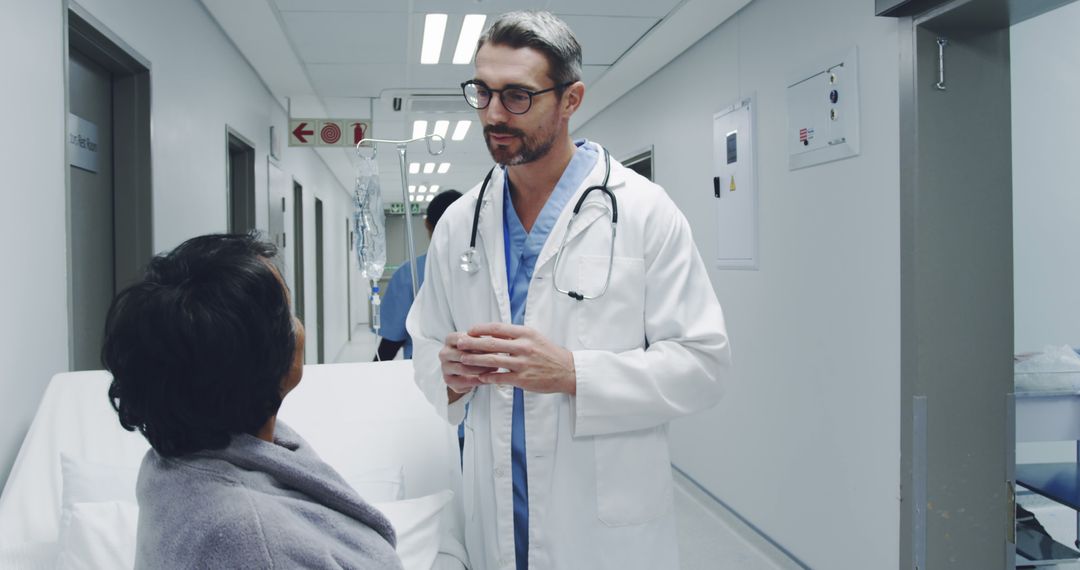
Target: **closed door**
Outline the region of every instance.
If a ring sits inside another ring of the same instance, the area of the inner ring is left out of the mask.
[[[82,166],[70,166],[70,229],[72,284],[73,370],[101,369],[100,352],[106,313],[115,291],[114,203],[112,113],[112,77],[110,72],[76,49],[69,52],[69,131],[69,145],[73,134],[78,142],[97,138],[89,149],[84,141],[82,150],[93,150],[90,161],[81,161]]]
[[[315,204],[315,238],[316,304],[316,331],[317,363],[325,363],[325,327],[324,298],[324,265],[323,202],[316,197]]]
[[[255,153],[254,146],[241,136],[229,129],[227,135],[227,153],[230,221],[230,233],[248,233],[255,228]]]
[[[288,247],[292,247],[293,271],[293,309],[298,319],[307,326],[305,310],[305,278],[304,255],[304,212],[303,187],[297,182],[293,181],[292,217],[293,221],[292,240]]]
[[[346,300],[346,334],[348,342],[352,340],[351,330],[352,308],[351,257],[352,246],[350,222],[346,217],[345,222],[345,263],[344,263],[346,282],[345,292]]]

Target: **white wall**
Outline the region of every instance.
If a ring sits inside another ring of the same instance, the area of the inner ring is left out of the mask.
[[[1080,56],[1080,44],[1076,33],[1080,28],[1080,3],[1073,3],[1014,26],[1011,31],[1011,74],[1012,90],[1015,346],[1017,352],[1039,350],[1048,345],[1080,345],[1080,237],[1080,163],[1076,156],[1080,126],[1080,76],[1076,71]]]
[[[728,395],[716,409],[675,423],[671,431],[673,462],[800,560],[814,568],[895,568],[899,565],[900,423],[899,157],[898,40],[895,20],[874,18],[871,4],[861,0],[790,1],[757,0],[575,133],[608,145],[616,157],[655,144],[655,176],[687,215],[726,315],[735,365]],[[841,53],[854,44],[859,48],[862,154],[855,158],[793,172],[786,167],[786,84],[803,60]],[[715,206],[711,181],[712,113],[756,92],[760,210],[760,271],[716,270]]]
[[[6,364],[0,384],[0,481],[5,477],[50,375],[67,369],[67,296],[64,135],[66,112],[63,62],[65,57],[63,3],[59,0],[5,3],[0,21],[0,46],[4,72],[20,78],[19,88],[5,88],[1,96],[15,127],[25,134],[15,145],[5,140],[0,160],[7,175],[6,203],[16,201],[25,208],[4,208],[0,236],[11,252],[5,273],[17,278],[0,280],[4,299],[14,306],[15,321],[3,331],[0,354]],[[83,0],[80,5],[151,64],[154,251],[164,251],[195,235],[227,230],[226,125],[256,144],[256,226],[267,229],[267,165],[269,126],[285,133],[287,115],[197,0]],[[315,197],[324,201],[326,356],[331,361],[347,339],[344,221],[351,210],[351,197],[312,150],[285,148],[280,167],[304,185],[306,293],[309,362],[315,362]]]
[[[0,329],[0,443],[0,484],[5,480],[50,375],[68,368],[68,319],[65,202],[66,167],[64,163],[66,121],[63,64],[65,49],[62,33],[62,10],[59,1],[4,1],[0,7],[0,68],[5,78],[0,100],[6,126],[19,136],[0,136],[0,167],[4,173],[0,193],[5,207],[0,208],[0,243],[4,249],[3,277],[0,281],[0,298],[4,301],[5,324]]]

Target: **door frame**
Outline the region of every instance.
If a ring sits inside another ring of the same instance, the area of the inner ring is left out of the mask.
[[[954,567],[1013,568],[1015,564],[1013,357],[1011,88],[1009,30],[1015,24],[1066,4],[1073,0],[877,0],[878,15],[898,17],[900,45],[899,53],[901,254],[901,471],[900,568]],[[939,89],[939,63],[944,59],[944,89]],[[949,40],[942,50],[936,45],[939,38]],[[973,119],[980,113],[994,121]]]
[[[62,59],[64,82],[65,126],[70,107],[69,51],[76,48],[113,74],[113,129],[114,257],[114,280],[116,289],[120,290],[138,278],[153,255],[153,166],[151,122],[153,103],[151,84],[152,63],[74,0],[62,0],[64,50]],[[65,143],[65,223],[67,287],[68,369],[74,367],[74,304],[72,242],[71,224],[72,220],[70,160],[69,151]]]

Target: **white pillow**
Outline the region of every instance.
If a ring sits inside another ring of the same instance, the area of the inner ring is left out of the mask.
[[[62,489],[61,514],[59,526],[59,553],[56,560],[56,569],[133,568],[134,562],[138,513],[135,489],[140,465],[109,465],[83,460],[61,453]]]
[[[96,463],[82,460],[61,453],[62,488],[61,509],[59,524],[60,534],[70,523],[72,505],[80,503],[89,503],[117,501],[136,503],[135,487],[138,475],[138,466],[119,466]]]
[[[119,501],[136,502],[135,488],[138,476],[139,465],[126,466],[108,465],[82,460],[60,453],[63,483],[62,492],[62,505],[66,507],[77,503],[90,502]]]
[[[397,538],[397,552],[402,561],[405,570],[431,570],[439,551],[441,532],[440,515],[443,508],[453,497],[453,492],[448,489],[423,497],[391,502],[374,503],[373,506],[382,512],[389,520],[395,529]]]
[[[56,561],[56,570],[130,569],[134,567],[138,518],[138,508],[135,503],[123,501],[74,503],[69,509],[70,516],[60,528],[59,551]]]
[[[405,495],[403,466],[363,470],[357,474],[342,475],[346,482],[357,491],[360,496],[369,503],[394,501],[403,499]]]

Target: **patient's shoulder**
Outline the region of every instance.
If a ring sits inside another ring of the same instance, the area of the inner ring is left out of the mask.
[[[254,560],[270,561],[268,547],[258,514],[246,488],[224,470],[202,460],[179,458],[165,458],[150,451],[142,464],[137,491],[140,513],[138,536],[138,558],[147,567],[194,567],[210,563],[217,567],[229,567],[234,561],[249,564]]]

